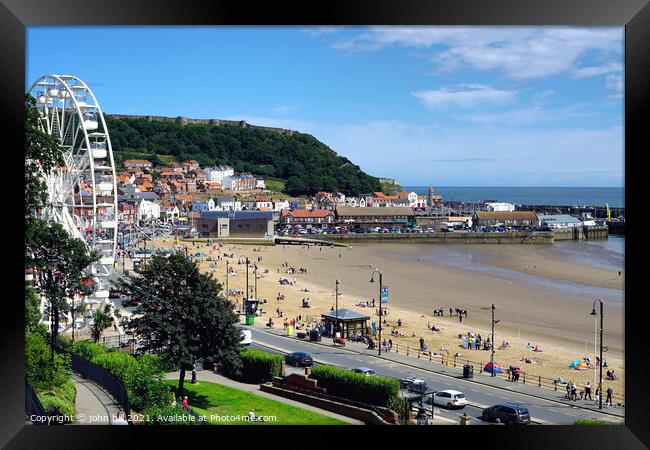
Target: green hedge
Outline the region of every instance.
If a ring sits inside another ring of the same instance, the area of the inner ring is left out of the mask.
[[[75,410],[73,403],[54,392],[47,391],[38,393],[37,396],[48,415],[53,416],[65,416],[64,423],[74,422]]]
[[[196,425],[200,424],[199,420],[178,406],[175,407],[168,406],[149,408],[142,412],[145,417],[145,424],[150,425]],[[166,420],[163,418],[169,418]]]
[[[123,381],[128,371],[138,366],[138,363],[135,357],[127,353],[121,352],[106,352],[108,353],[98,355],[92,358],[91,362],[104,368],[113,374],[117,378]]]
[[[382,406],[391,407],[399,396],[399,380],[387,377],[379,376],[369,377],[346,369],[325,365],[313,366],[311,378],[318,380],[318,386],[326,389],[329,394],[346,398],[352,400],[364,402]]]
[[[70,360],[67,355],[55,354],[53,361],[51,355],[51,349],[43,335],[36,333],[28,332],[25,337],[25,375],[27,380],[33,388],[37,391],[51,390],[52,387],[61,386],[69,380],[71,375],[70,366]]]
[[[108,353],[108,350],[103,346],[99,344],[94,343],[90,341],[82,341],[74,343],[74,349],[75,355],[76,355],[91,362],[94,357]]]
[[[117,378],[125,387],[129,400],[130,407],[136,411],[141,411],[147,408],[163,406],[169,402],[170,390],[164,380],[164,374],[167,370],[166,365],[159,356],[151,355],[144,355],[137,358],[127,353],[116,351],[110,351],[98,344],[85,341],[75,345],[75,352],[81,357],[105,369]]]
[[[269,381],[280,375],[281,364],[285,359],[280,355],[253,349],[244,349],[240,354],[242,365],[241,372],[229,375],[248,383],[261,383]]]

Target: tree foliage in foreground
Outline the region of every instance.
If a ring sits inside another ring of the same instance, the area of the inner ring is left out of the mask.
[[[168,258],[157,256],[152,257],[142,277],[129,277],[124,287],[140,304],[135,311],[136,316],[127,326],[140,340],[141,352],[150,352],[161,356],[164,360],[178,365],[180,372],[178,391],[182,396],[185,373],[199,359],[211,360],[221,367],[231,371],[237,371],[241,365],[238,351],[241,338],[240,332],[234,325],[239,322],[238,316],[233,312],[231,303],[221,295],[221,285],[209,274],[200,273],[197,263],[188,261],[182,254],[176,253]]]

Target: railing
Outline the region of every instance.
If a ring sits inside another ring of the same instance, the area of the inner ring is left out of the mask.
[[[122,383],[113,375],[105,369],[93,363],[75,355],[71,355],[71,365],[74,372],[78,373],[83,377],[93,381],[110,393],[122,408],[127,418],[130,417],[130,407],[126,389]],[[130,419],[127,419],[131,425]]]
[[[36,394],[32,388],[29,383],[25,382],[25,411],[30,421],[35,425],[47,425],[48,422],[46,418],[47,414]],[[43,418],[34,420],[31,418]]]
[[[71,367],[72,371],[79,374],[83,377],[92,381],[106,390],[117,402],[121,407],[127,418],[128,423],[132,425],[130,417],[130,406],[126,389],[122,383],[113,375],[105,369],[85,359],[70,353]],[[62,348],[56,345],[55,349],[57,353],[68,353]]]
[[[478,362],[465,358],[456,357],[452,355],[439,354],[434,352],[427,351],[423,351],[416,347],[414,348],[402,345],[401,351],[404,355],[420,359],[427,359],[432,362],[436,362],[446,366],[461,367],[465,364],[471,365],[475,367],[479,367],[478,373],[489,372],[484,370],[486,364],[491,361]],[[558,385],[554,379],[538,375],[528,373],[522,370],[518,383],[527,384],[551,390],[558,391]],[[500,377],[511,382],[510,370],[502,368],[501,372],[495,373],[495,377]],[[614,393],[611,400],[615,403],[625,404],[625,395]],[[392,351],[399,354],[400,348],[399,343],[394,343]],[[592,396],[594,399],[595,387],[592,387]],[[565,389],[565,385],[559,385],[561,390]]]

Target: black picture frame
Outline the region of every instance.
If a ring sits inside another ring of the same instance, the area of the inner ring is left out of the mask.
[[[0,116],[4,131],[2,144],[5,167],[5,196],[9,199],[4,220],[6,237],[17,233],[11,222],[11,211],[22,209],[23,183],[19,171],[23,138],[25,76],[26,26],[45,25],[322,25],[528,25],[625,26],[625,200],[627,211],[626,262],[638,259],[642,265],[640,235],[640,207],[634,206],[633,197],[640,203],[644,190],[639,182],[645,168],[640,159],[647,148],[647,126],[643,123],[650,101],[648,94],[650,63],[650,7],[647,0],[507,0],[403,1],[373,0],[310,2],[289,1],[254,4],[245,2],[204,1],[116,0],[110,1],[68,0],[52,1],[1,0],[0,7]],[[167,445],[197,445],[206,437],[209,445],[226,445],[224,433],[241,440],[240,444],[272,442],[293,445],[368,445],[371,440],[394,435],[403,443],[383,445],[485,445],[509,448],[585,448],[632,449],[650,447],[648,371],[645,330],[649,307],[641,289],[642,266],[626,263],[626,291],[628,303],[625,309],[626,387],[626,424],[622,426],[598,427],[547,426],[512,429],[485,427],[387,427],[368,429],[364,427],[343,427],[336,430],[311,427],[268,427],[243,434],[239,427],[190,427],[191,433],[168,427],[123,427],[116,430],[106,426],[64,427],[24,427],[24,362],[22,281],[24,268],[12,262],[21,259],[23,244],[17,239],[6,239],[3,248],[8,274],[4,292],[1,363],[3,405],[0,426],[0,444],[9,448],[132,448],[135,435],[163,438]],[[413,441],[410,433],[420,434]]]

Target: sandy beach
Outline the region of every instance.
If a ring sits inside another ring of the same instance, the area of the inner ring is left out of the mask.
[[[277,328],[282,326],[282,319],[277,316],[276,309],[281,308],[287,318],[318,318],[334,306],[335,279],[340,279],[339,308],[348,308],[368,315],[377,321],[376,309],[356,306],[358,302],[379,298],[379,284],[368,282],[375,267],[382,271],[384,284],[389,286],[390,297],[383,336],[402,346],[417,348],[419,338],[423,337],[430,350],[436,352],[443,348],[475,361],[489,361],[490,352],[463,349],[458,335],[470,330],[486,338],[490,333],[490,311],[482,309],[495,303],[498,322],[495,333],[497,346],[505,339],[511,348],[496,351],[496,361],[503,366],[517,365],[529,374],[575,381],[579,384],[594,380],[594,370],[577,371],[568,367],[571,360],[594,356],[594,317],[589,315],[595,298],[603,299],[606,308],[604,341],[609,350],[604,355],[609,368],[615,369],[619,379],[605,382],[605,387],[612,386],[614,392],[622,394],[624,389],[623,324],[624,272],[575,261],[550,246],[518,245],[444,245],[372,244],[356,245],[347,249],[326,247],[224,245],[220,248],[204,243],[175,243],[167,239],[156,244],[168,248],[189,245],[190,254],[202,252],[200,267],[213,275],[225,285],[225,253],[234,254],[233,258],[226,258],[238,273],[229,277],[229,288],[245,291],[246,265],[236,263],[243,255],[258,265],[258,298],[265,299],[263,322],[273,317]],[[469,313],[460,324],[458,317],[448,317],[449,307],[465,309]],[[399,330],[403,337],[389,335],[399,318],[403,322]],[[307,269],[306,273],[286,274],[285,261],[289,267]],[[445,308],[445,317],[433,316],[433,308]],[[309,297],[312,308],[302,308],[302,299]],[[296,282],[292,285],[279,285],[280,278]],[[255,285],[252,267],[249,273],[249,286]],[[544,350],[536,353],[526,345],[530,343]],[[434,333],[429,327],[434,324],[443,331]],[[241,305],[242,295],[230,298]],[[532,363],[521,362],[523,357],[532,359]],[[277,301],[278,294],[285,295],[285,300]]]

